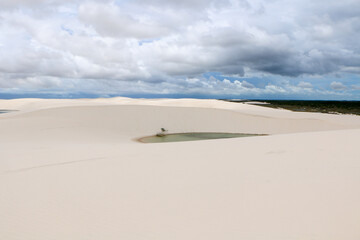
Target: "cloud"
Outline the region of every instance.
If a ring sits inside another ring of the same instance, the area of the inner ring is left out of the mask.
[[[335,81],[331,83],[330,86],[332,89],[337,90],[345,90],[347,87],[343,84],[340,82],[335,82]]]
[[[0,5],[1,9],[15,9],[34,8],[45,7],[49,7],[67,4],[70,3],[75,3],[81,1],[79,0],[2,0],[1,2],[0,0]]]
[[[254,88],[256,87],[252,84],[246,81],[242,81],[241,83],[242,87],[247,88],[251,88],[249,89]]]
[[[360,86],[358,85],[352,85],[351,88],[355,90],[360,90]]]
[[[109,84],[128,88],[135,92],[150,91],[183,92],[202,91],[200,87],[215,94],[231,92],[232,94],[241,93],[287,92],[292,93],[315,94],[317,86],[328,87],[329,82],[316,84],[310,80],[314,77],[325,79],[329,76],[353,74],[353,79],[358,79],[360,66],[360,2],[355,0],[348,0],[340,3],[321,0],[317,1],[303,0],[285,1],[239,0],[210,1],[198,0],[190,1],[140,0],[128,1],[108,0],[104,1],[94,0],[3,0],[0,4],[0,65],[1,86],[3,89],[16,88],[64,88],[63,82],[74,88],[82,88],[77,82],[87,85],[84,90],[91,91],[91,87],[98,86],[109,92]],[[246,78],[250,75],[255,78],[289,79],[290,83],[274,82],[266,82],[261,87]],[[206,73],[216,72],[229,77],[228,82],[203,77]],[[348,90],[340,80],[335,80],[330,87],[334,90]],[[297,85],[291,83],[294,79]]]
[[[301,88],[305,88],[309,89],[313,88],[313,85],[311,83],[307,82],[301,81],[297,86]]]
[[[114,4],[88,3],[80,5],[78,12],[79,19],[86,24],[93,27],[99,35],[107,37],[132,38],[142,39],[153,38],[157,38],[165,35],[172,30],[155,21],[155,19],[150,19],[145,16],[136,16],[123,11],[120,7]]]
[[[218,1],[212,0],[184,0],[180,1],[176,0],[135,0],[136,3],[141,5],[165,8],[178,9],[191,9],[189,10],[197,9],[195,10],[202,9],[212,7],[221,7],[219,8],[226,6],[231,2],[227,0],[216,0]],[[241,0],[238,2],[245,2],[247,1]]]

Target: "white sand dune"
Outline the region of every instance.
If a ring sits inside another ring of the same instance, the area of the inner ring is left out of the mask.
[[[20,110],[0,115],[0,240],[61,240],[65,239],[88,240],[142,239],[165,240],[173,239],[200,240],[236,239],[273,240],[287,239],[360,240],[360,116],[292,112],[239,103],[232,103],[214,100],[174,99],[157,99],[151,100],[120,98],[107,99],[57,100],[29,99],[0,100],[0,109]],[[134,141],[139,137],[156,134],[162,126],[172,132],[220,132],[265,133],[270,136],[169,143],[145,144]]]

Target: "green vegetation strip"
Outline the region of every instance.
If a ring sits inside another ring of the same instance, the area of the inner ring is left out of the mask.
[[[294,111],[307,112],[315,112],[337,114],[351,114],[360,115],[360,101],[317,101],[295,100],[238,100],[225,100],[232,102],[252,102],[252,104],[257,105],[256,102],[259,102],[259,105],[266,107],[277,108],[281,108]],[[264,102],[269,104],[261,104],[260,102],[264,103]]]

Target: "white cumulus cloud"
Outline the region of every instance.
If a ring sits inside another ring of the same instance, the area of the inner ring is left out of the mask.
[[[343,90],[347,88],[344,84],[340,82],[335,82],[335,81],[331,83],[330,86],[332,89],[337,90]]]

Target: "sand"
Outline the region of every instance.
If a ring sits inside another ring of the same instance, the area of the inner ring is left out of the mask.
[[[0,100],[0,109],[19,110],[0,115],[0,240],[56,240],[71,239],[82,240],[149,239],[158,240],[181,239],[187,240],[238,239],[265,240],[296,239],[360,240],[360,116],[292,112],[240,103],[233,103],[214,100],[177,99],[157,99],[151,100],[120,98],[106,99],[58,100],[30,99]],[[163,127],[173,132],[232,132],[270,134],[269,136],[168,143],[145,144],[137,142],[133,139],[157,133]]]

